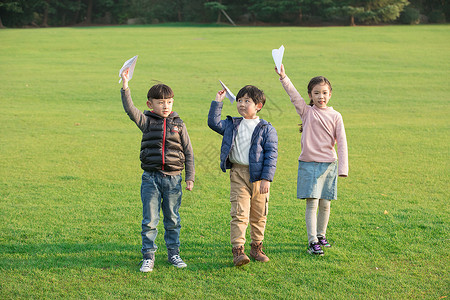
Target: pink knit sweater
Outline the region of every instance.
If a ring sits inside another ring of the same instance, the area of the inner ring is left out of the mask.
[[[348,176],[348,154],[347,143],[344,125],[342,117],[340,113],[336,111],[331,107],[321,109],[316,107],[307,105],[287,76],[281,80],[281,82],[303,123],[303,132],[301,138],[301,153],[298,160],[309,162],[333,162],[337,160],[335,148],[336,142],[338,150],[338,172],[339,176]]]

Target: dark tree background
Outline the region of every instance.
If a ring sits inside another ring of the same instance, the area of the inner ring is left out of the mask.
[[[215,1],[199,0],[24,0],[0,0],[0,27],[31,27],[101,25],[136,23],[146,24],[168,22],[216,23],[218,22],[254,25],[265,24],[306,25],[327,25],[331,24],[342,25],[393,23],[399,22],[412,24],[421,22],[442,23],[450,18],[450,5],[447,0],[221,0]]]

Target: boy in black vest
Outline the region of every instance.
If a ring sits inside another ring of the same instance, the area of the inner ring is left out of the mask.
[[[122,73],[123,86],[121,92],[123,106],[130,119],[135,122],[143,134],[140,154],[141,166],[144,171],[142,176],[141,197],[143,207],[142,234],[142,249],[143,259],[140,272],[149,272],[153,270],[156,248],[155,240],[157,235],[157,227],[160,217],[160,210],[162,206],[164,218],[163,220],[165,232],[164,237],[168,253],[168,261],[177,268],[187,267],[179,255],[180,242],[179,237],[181,228],[179,210],[182,196],[181,179],[181,172],[185,168],[187,190],[192,191],[194,183],[194,156],[189,136],[186,127],[176,112],[172,111],[174,93],[171,88],[163,84],[158,84],[151,87],[147,96],[147,106],[153,111],[146,111],[142,112],[134,106],[128,85],[129,68]]]

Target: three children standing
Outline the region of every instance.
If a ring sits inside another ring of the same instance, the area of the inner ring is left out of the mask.
[[[222,121],[221,114],[226,91],[220,90],[211,104],[208,116],[208,127],[223,136],[220,157],[220,167],[224,173],[230,168],[230,196],[231,210],[230,235],[234,266],[243,266],[251,261],[245,253],[246,233],[249,222],[251,242],[250,256],[259,262],[268,262],[269,258],[262,250],[268,211],[270,184],[274,178],[278,153],[278,139],[276,130],[271,124],[257,116],[266,101],[263,91],[254,86],[246,85],[236,95],[237,110],[241,117],[228,116]],[[141,198],[143,206],[142,234],[142,249],[143,261],[140,272],[152,272],[155,260],[157,227],[161,206],[164,214],[165,241],[168,252],[168,262],[179,268],[187,267],[179,254],[180,216],[178,212],[181,202],[181,171],[186,168],[186,190],[192,190],[195,172],[193,151],[185,125],[176,112],[172,112],[173,100],[173,91],[167,86],[162,84],[153,86],[149,91],[147,105],[152,111],[140,112],[133,104],[128,86],[128,69],[122,73],[123,87],[121,91],[124,109],[143,133],[140,158],[143,171],[141,190]],[[306,200],[305,218],[308,238],[308,253],[316,255],[323,255],[322,247],[331,247],[326,238],[326,231],[330,214],[330,203],[337,198],[337,176],[346,177],[348,173],[348,160],[346,136],[341,114],[327,106],[332,90],[330,82],[325,77],[314,77],[308,85],[309,106],[304,100],[290,81],[282,64],[280,70],[276,70],[284,87],[303,123],[298,173],[297,198]],[[338,146],[338,156],[335,150],[336,142]]]

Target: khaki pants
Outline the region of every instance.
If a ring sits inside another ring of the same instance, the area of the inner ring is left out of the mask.
[[[267,218],[268,208],[269,193],[265,194],[260,194],[260,181],[254,182],[250,182],[249,166],[233,164],[230,173],[230,194],[231,210],[230,214],[232,219],[230,223],[230,231],[231,243],[233,247],[243,246],[246,240],[245,236],[247,227],[250,220],[250,233],[251,241],[255,243],[259,243],[263,241],[266,222]]]

